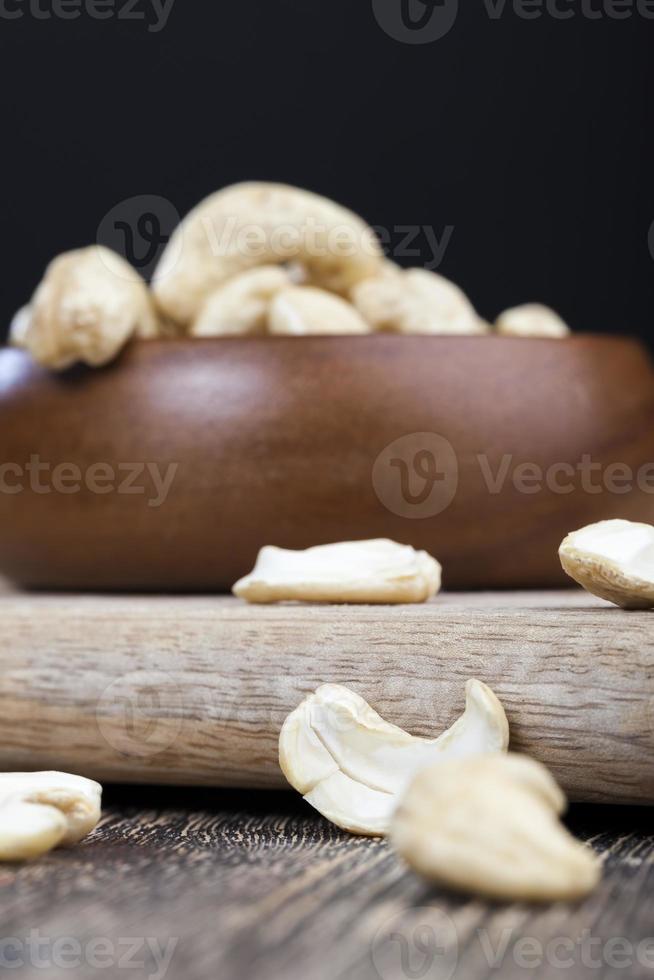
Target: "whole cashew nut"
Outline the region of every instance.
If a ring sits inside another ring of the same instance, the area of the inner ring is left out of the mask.
[[[154,335],[156,331],[156,315],[146,284],[134,269],[117,254],[101,246],[93,246],[60,255],[51,262],[31,301],[28,314],[19,311],[16,329],[17,340],[41,365],[60,371],[77,362],[98,366],[111,361],[134,334]]]
[[[418,772],[403,798],[393,818],[391,837],[396,848],[413,869],[436,883],[497,899],[517,901],[542,901],[573,900],[588,894],[600,880],[600,866],[592,850],[572,837],[558,819],[566,807],[565,797],[549,772],[536,761],[521,755],[483,754],[465,759],[440,761]]]
[[[57,771],[0,773],[0,861],[19,861],[34,858],[58,846],[67,846],[78,842],[95,827],[100,817],[101,785],[81,776],[58,772]]]
[[[613,519],[589,525],[567,535],[560,546],[559,555],[564,571],[589,592],[624,608],[631,609],[654,609],[654,526],[625,520]]]
[[[250,182],[224,188],[200,203],[182,222],[167,245],[154,275],[153,290],[160,309],[182,326],[188,326],[196,319],[209,295],[229,279],[256,266],[298,260],[306,269],[310,283],[344,294],[358,281],[375,273],[382,262],[382,252],[374,232],[361,218],[345,208],[317,194],[283,184]]]
[[[567,325],[555,311],[548,307],[537,303],[531,303],[505,310],[497,317],[495,326],[499,334],[507,336],[537,337],[548,338],[563,338],[569,336],[571,332]]]
[[[269,315],[269,330],[272,334],[313,335],[339,334],[341,335],[370,333],[371,328],[352,305],[335,294],[311,286],[299,286],[286,289],[278,293],[271,303]]]
[[[367,279],[353,287],[350,295],[354,304],[361,314],[375,330],[412,334],[479,334],[487,332],[486,326],[462,291],[453,283],[441,276],[428,270],[413,268],[391,275],[385,268],[385,274]]]
[[[455,759],[458,765],[469,756],[484,752],[505,752],[508,746],[509,730],[505,713],[495,694],[482,682],[472,679],[466,684],[466,709],[452,727],[438,737],[431,739],[413,736],[385,720],[358,694],[341,685],[325,684],[310,695],[287,717],[280,734],[279,747],[280,766],[290,784],[317,810],[336,825],[355,834],[376,836],[388,833],[393,813],[414,775],[422,769],[440,760]]]
[[[209,296],[189,331],[193,337],[203,337],[233,335],[262,334],[266,332],[270,305],[275,295],[292,284],[291,274],[283,267],[267,265],[249,270],[228,281]]]

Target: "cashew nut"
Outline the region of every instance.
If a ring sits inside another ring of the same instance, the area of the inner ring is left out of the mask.
[[[62,254],[51,262],[31,301],[29,322],[21,319],[16,329],[21,343],[41,365],[58,370],[64,369],[79,361],[96,367],[113,359],[131,336],[138,332],[148,335],[156,333],[156,319],[153,306],[145,283],[133,268],[117,254],[101,246],[90,247]]]
[[[397,274],[386,274],[367,279],[353,287],[350,294],[354,304],[364,318],[375,330],[414,334],[478,334],[486,332],[486,327],[463,292],[454,283],[435,273],[424,269],[414,268],[401,271]]]
[[[267,603],[288,600],[340,603],[410,603],[423,602],[439,590],[441,579],[441,565],[425,552],[385,539],[347,542],[312,547],[303,551],[286,550],[271,545],[260,549],[253,571],[233,585],[234,594],[252,603]]]
[[[9,329],[8,340],[9,344],[16,347],[23,348],[26,346],[26,340],[31,318],[31,306],[28,304],[19,309],[14,315],[11,321]]]
[[[293,283],[290,274],[284,267],[267,265],[249,270],[228,281],[209,296],[190,330],[191,335],[198,337],[229,335],[262,334],[266,332],[270,305],[275,295]]]
[[[82,777],[59,772],[45,772],[0,773],[0,861],[19,861],[36,857],[55,847],[73,844],[79,841],[95,827],[99,819],[102,788],[98,783]]]
[[[301,189],[281,184],[250,182],[224,188],[200,203],[182,222],[171,238],[155,271],[153,289],[160,309],[181,325],[189,325],[196,319],[208,296],[229,279],[255,266],[298,260],[305,268],[312,284],[343,294],[360,279],[375,273],[382,261],[381,247],[372,230],[355,214],[328,199]]]
[[[306,286],[298,286],[288,288],[277,294],[271,303],[269,317],[269,329],[272,334],[282,334],[301,335],[338,334],[343,335],[369,333],[371,328],[351,304],[338,296],[318,288]]]
[[[567,535],[559,549],[559,555],[564,571],[589,592],[626,609],[641,609],[654,608],[654,526],[646,524],[617,519],[603,521],[589,525]]]
[[[514,336],[554,338],[560,338],[569,336],[571,332],[569,328],[556,312],[544,305],[535,303],[527,304],[506,310],[497,317],[495,325],[498,333],[503,335]]]
[[[301,703],[287,718],[280,733],[279,750],[280,765],[288,781],[316,809],[331,822],[351,833],[374,836],[387,834],[396,804],[416,772],[441,758],[461,759],[484,752],[506,751],[509,736],[508,725],[503,708],[493,692],[480,681],[470,680],[466,685],[466,711],[450,729],[436,739],[415,737],[382,719],[364,699],[347,688],[332,684],[323,685]]]
[[[548,771],[540,764],[524,756],[496,754],[438,763],[418,773],[393,817],[391,841],[412,868],[434,882],[460,890],[504,900],[544,901],[571,900],[584,896],[595,887],[601,874],[598,862],[590,849],[574,839],[557,819],[566,807],[565,797]]]

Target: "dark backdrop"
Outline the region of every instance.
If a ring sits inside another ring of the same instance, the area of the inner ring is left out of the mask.
[[[175,0],[166,26],[156,32],[132,16],[152,11],[151,0],[126,8],[126,0],[101,0],[103,13],[122,13],[99,21],[85,12],[75,19],[44,18],[49,0],[1,0],[0,100],[5,138],[1,167],[4,193],[2,323],[27,299],[50,256],[96,239],[103,216],[132,195],[162,195],[182,214],[212,189],[246,178],[281,180],[302,185],[338,199],[381,226],[431,225],[440,239],[449,226],[451,235],[439,270],[463,286],[483,314],[490,318],[507,305],[536,298],[555,306],[576,329],[624,331],[649,336],[654,306],[654,261],[647,240],[654,217],[654,142],[650,104],[653,76],[654,21],[635,10],[622,20],[601,12],[602,0],[558,0],[576,15],[562,21],[547,13],[526,20],[508,4],[499,18],[491,18],[482,0],[463,0],[450,32],[432,43],[406,43],[392,36],[397,19],[387,1],[385,31],[367,0]],[[422,255],[401,258],[405,265],[429,261],[432,252],[422,236]],[[73,15],[75,0],[64,0],[63,13]]]

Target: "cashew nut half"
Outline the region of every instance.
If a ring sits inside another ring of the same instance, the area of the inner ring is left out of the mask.
[[[298,260],[306,270],[312,284],[344,294],[359,280],[375,273],[382,261],[381,247],[371,228],[354,213],[319,195],[287,185],[261,182],[249,182],[226,187],[201,202],[182,222],[167,245],[154,275],[153,289],[160,309],[181,325],[188,325],[195,320],[208,296],[229,279],[255,266]]]
[[[269,329],[271,334],[310,335],[338,334],[342,335],[370,333],[371,328],[351,304],[338,296],[318,288],[306,286],[297,286],[285,289],[277,294],[271,303],[269,317]]]
[[[275,295],[292,284],[291,274],[283,267],[267,265],[249,270],[228,281],[209,296],[190,330],[191,336],[202,337],[230,335],[262,334],[266,332],[270,305]]]
[[[414,334],[481,334],[487,332],[486,326],[477,314],[473,306],[458,286],[436,273],[424,269],[414,268],[406,270],[400,270],[398,274],[385,274],[367,279],[353,287],[350,295],[354,304],[364,318],[375,330]]]
[[[56,847],[74,844],[88,834],[96,825],[100,817],[101,786],[93,781],[80,776],[57,772],[56,771],[0,773],[0,861],[18,861],[34,858]]]
[[[441,565],[425,552],[385,539],[316,545],[301,552],[268,545],[260,550],[253,571],[233,585],[234,594],[252,603],[266,603],[289,600],[314,602],[351,603],[413,603],[425,601],[440,589]]]
[[[497,318],[495,324],[498,334],[513,336],[552,338],[562,338],[570,335],[570,329],[554,310],[541,304],[534,303],[521,305],[502,312]]]
[[[441,758],[461,759],[484,752],[499,752],[507,750],[509,736],[508,723],[502,706],[492,691],[478,680],[469,680],[466,686],[466,710],[450,729],[436,739],[416,737],[385,721],[362,697],[341,685],[325,684],[305,699],[287,718],[280,733],[279,750],[280,766],[290,784],[328,820],[351,833],[374,836],[387,834],[396,805],[415,773]]]
[[[19,341],[41,365],[60,371],[79,361],[98,367],[113,359],[131,336],[137,333],[153,335],[157,332],[154,308],[145,283],[135,270],[117,254],[101,246],[93,246],[60,255],[50,263],[31,301],[29,322],[19,320]]]
[[[600,877],[600,866],[592,851],[570,835],[557,818],[566,808],[565,796],[544,766],[524,756],[496,754],[438,763],[418,773],[393,817],[391,841],[412,868],[434,882],[460,890],[503,900],[545,901],[574,900],[592,891]]]
[[[631,609],[646,609],[654,607],[654,526],[641,523],[615,519],[603,521],[589,525],[567,535],[559,549],[559,555],[564,571],[589,592],[624,608]]]

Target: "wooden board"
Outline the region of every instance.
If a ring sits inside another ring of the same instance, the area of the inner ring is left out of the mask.
[[[129,977],[135,980],[481,980],[552,980],[608,977],[651,978],[654,961],[651,895],[654,887],[654,843],[649,812],[620,808],[575,808],[570,817],[571,828],[603,856],[604,877],[596,892],[581,903],[538,906],[491,904],[435,889],[409,871],[385,842],[348,837],[326,823],[292,794],[247,794],[218,790],[184,790],[129,787],[108,793],[102,826],[77,848],[55,852],[28,866],[0,866],[0,910],[4,936],[19,940],[13,952],[29,964],[28,938],[37,930],[41,969],[7,970],[7,977]],[[151,948],[168,954],[160,969]],[[68,969],[56,970],[57,956],[63,953]],[[83,968],[72,969],[77,955]],[[94,952],[105,969],[97,969]],[[68,938],[65,949],[54,945]]]
[[[465,680],[476,675],[491,685],[506,707],[515,750],[528,752],[549,765],[573,800],[654,803],[654,619],[649,612],[624,612],[577,590],[546,593],[444,594],[424,606],[372,607],[291,605],[254,607],[229,597],[1,595],[0,768],[61,768],[106,780],[274,788],[286,785],[277,764],[277,737],[284,718],[307,693],[324,681],[351,685],[390,720],[417,734],[434,735],[450,725],[462,710]]]

